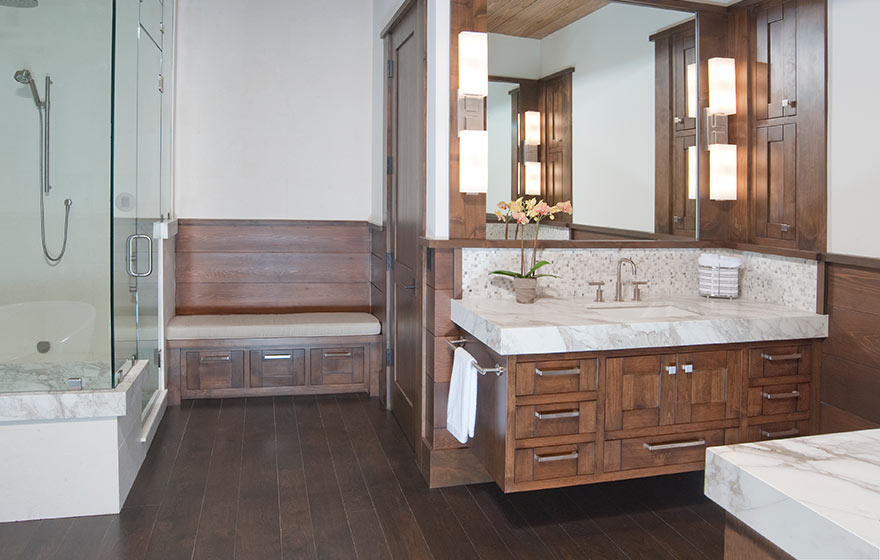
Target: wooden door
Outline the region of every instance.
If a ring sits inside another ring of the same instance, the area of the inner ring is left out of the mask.
[[[421,348],[419,254],[418,238],[424,233],[423,216],[425,180],[425,63],[424,2],[416,2],[390,31],[386,44],[391,63],[388,70],[389,118],[389,168],[390,176],[388,224],[392,269],[389,302],[391,318],[389,335],[393,359],[390,373],[389,406],[414,449],[419,433],[421,402]]]
[[[703,422],[735,418],[739,416],[740,389],[739,376],[741,352],[724,350],[679,354],[677,358],[675,424]]]
[[[609,358],[606,362],[606,394],[605,425],[606,431],[624,430],[673,424],[675,420],[675,375],[669,373],[668,367],[676,368],[676,355],[649,355],[618,358]]]
[[[755,237],[773,240],[796,240],[797,206],[797,124],[782,125],[757,128],[755,136],[754,183],[754,204],[753,209]]]
[[[572,78],[571,71],[564,71],[559,75],[542,81],[543,91],[544,135],[542,140],[543,152],[543,159],[546,163],[544,175],[543,198],[550,205],[570,200],[572,196],[572,180],[571,176],[572,160]],[[562,214],[556,220],[570,221],[570,216]]]
[[[688,97],[688,69],[691,65],[693,69],[692,81],[696,79],[696,60],[695,35],[692,23],[687,24],[690,29],[686,32],[675,36],[672,40],[673,50],[673,69],[672,73],[673,85],[673,123],[675,132],[692,131],[696,128],[696,118],[689,116]]]
[[[797,42],[797,0],[789,0],[761,7],[755,13],[756,36],[755,47],[755,117],[758,121],[775,118],[793,116],[797,115],[797,65],[798,61]]]

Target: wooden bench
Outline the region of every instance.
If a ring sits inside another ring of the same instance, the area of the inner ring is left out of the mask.
[[[368,392],[373,396],[379,395],[379,377],[383,368],[381,325],[375,317],[367,313],[345,312],[319,312],[283,314],[235,314],[178,316],[172,319],[167,329],[169,388],[169,405],[179,404],[181,399],[355,392]]]

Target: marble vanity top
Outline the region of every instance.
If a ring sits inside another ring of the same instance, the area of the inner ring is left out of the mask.
[[[796,558],[811,559],[880,559],[880,429],[707,448],[705,492],[707,496],[769,540]]]
[[[701,298],[697,296],[677,296],[636,302],[611,302],[597,303],[587,298],[542,298],[533,304],[519,304],[512,300],[475,297],[451,301],[451,321],[501,355],[554,353],[587,351],[820,338],[826,337],[828,328],[827,316],[773,304],[739,300],[722,300]]]

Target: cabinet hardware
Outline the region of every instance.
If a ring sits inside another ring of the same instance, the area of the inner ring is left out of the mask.
[[[790,436],[796,436],[800,434],[800,430],[796,428],[792,428],[792,429],[775,432],[769,432],[763,429],[761,431],[761,435],[765,438],[771,439]]]
[[[781,232],[789,232],[791,229],[791,225],[783,223],[781,225],[780,223],[780,228]]]
[[[542,370],[536,367],[535,370],[535,374],[538,376],[553,376],[576,375],[580,375],[580,369],[578,368],[565,369],[553,370]]]
[[[579,417],[579,410],[569,410],[571,411],[566,411],[550,413],[542,413],[535,410],[535,417],[540,420],[556,419],[567,418],[575,418]]]
[[[801,353],[797,353],[782,355],[770,355],[763,352],[761,356],[764,360],[773,361],[786,361],[797,360],[801,359],[802,355]]]
[[[222,356],[200,356],[200,363],[206,363],[227,362],[231,360],[231,356],[227,354],[228,355]]]
[[[345,351],[341,352],[323,352],[323,358],[327,359],[342,358],[351,358],[351,352]]]
[[[410,290],[415,290],[416,288],[416,284],[411,284],[413,285],[402,285],[403,289]]]
[[[762,392],[763,399],[771,400],[778,400],[787,399],[798,398],[800,395],[799,391],[795,390],[788,393],[779,393],[773,394]]]
[[[674,124],[681,124],[685,121],[680,117],[676,116],[673,120]]]
[[[781,106],[784,107],[789,107],[793,108],[796,107],[796,100],[785,99],[781,99]]]
[[[685,364],[681,366],[684,373],[693,373],[694,369],[694,365],[692,364]]]
[[[673,217],[673,223],[682,223],[684,220],[685,219],[681,216],[676,215],[674,216]]]
[[[660,451],[665,450],[685,448],[705,446],[707,442],[703,439],[691,441],[651,445],[653,444],[643,443],[643,447],[649,451]]]
[[[263,356],[263,360],[291,360],[291,354],[268,354]]]
[[[669,375],[675,375],[677,372],[677,367],[673,365],[669,366],[666,366],[665,369]]]
[[[578,453],[577,451],[565,454],[561,454],[541,455],[534,453],[535,460],[539,463],[560,461],[567,460],[574,460],[578,458]]]

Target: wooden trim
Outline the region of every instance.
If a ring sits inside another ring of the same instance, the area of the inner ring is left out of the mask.
[[[537,85],[540,81],[540,80],[512,77],[492,75],[488,75],[488,81],[491,82],[516,83],[521,85],[528,84],[532,84]]]
[[[579,224],[574,223],[570,225],[571,230],[593,233],[637,240],[658,239],[681,239],[681,236],[666,236],[663,234],[656,234],[652,232],[647,232],[629,229],[617,228]]]
[[[364,220],[297,220],[275,219],[204,219],[182,218],[177,221],[181,227],[188,226],[226,226],[233,222],[236,225],[259,226],[265,226],[269,227],[278,226],[326,226],[349,227],[362,227],[372,225],[371,223]]]
[[[649,36],[649,41],[653,42],[660,38],[668,37],[668,36],[680,33],[694,31],[695,16],[694,19],[690,18],[680,23],[669,26],[660,30]]]
[[[548,81],[559,77],[574,73],[575,71],[575,67],[571,66],[558,71],[548,75],[542,77],[537,81],[541,82]]]
[[[604,248],[608,249],[623,248],[707,248],[719,247],[718,243],[713,243],[691,240],[664,240],[610,240],[602,241],[580,240],[538,240],[538,249],[556,248],[569,249],[583,249]],[[432,248],[520,248],[520,241],[508,240],[460,239],[439,240],[422,237],[418,240],[421,245]]]
[[[379,36],[380,38],[384,39],[406,14],[411,7],[416,3],[416,0],[404,0],[402,4],[383,28]]]
[[[827,263],[864,268],[874,270],[880,270],[880,258],[875,258],[841,254],[833,253],[820,253],[820,259]]]
[[[813,251],[808,251],[796,249],[763,245],[735,242],[720,243],[720,247],[734,250],[767,254],[810,260],[822,260],[824,253]]]
[[[698,3],[685,0],[612,0],[613,2],[640,5],[650,7],[664,8],[674,10],[696,12],[725,13],[728,11],[728,7],[718,5]]]

